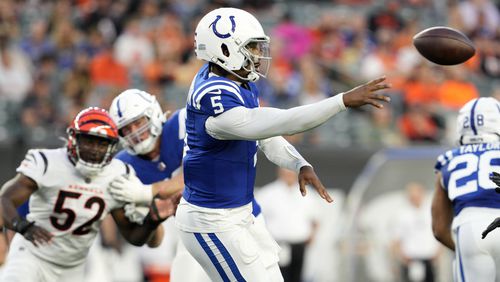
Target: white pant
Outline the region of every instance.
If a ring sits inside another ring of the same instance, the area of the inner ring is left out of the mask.
[[[485,239],[481,239],[481,234],[492,221],[494,218],[486,215],[483,219],[469,222],[461,224],[453,230],[453,235],[455,243],[454,282],[467,282],[471,281],[478,282],[489,282],[500,281],[500,229],[492,230]]]
[[[212,281],[249,281],[247,282],[283,281],[279,268],[277,255],[279,248],[266,229],[263,224],[257,224],[253,223],[245,226],[237,226],[230,231],[209,233],[201,233],[180,231],[180,237],[189,253],[194,257],[207,273]]]
[[[3,269],[0,281],[5,282],[78,282],[83,281],[84,268],[84,264],[79,265],[72,267],[65,267],[54,264],[41,259],[32,254],[24,244],[32,244],[17,233],[11,243],[8,255],[6,259],[6,263]]]
[[[175,256],[172,263],[170,278],[171,282],[202,282],[211,281],[207,274],[201,266],[195,259],[188,251],[180,239],[177,244],[177,248]]]
[[[177,248],[175,256],[172,264],[170,280],[172,282],[183,282],[187,281],[192,282],[205,282],[210,280],[210,279],[205,271],[192,255],[188,251],[182,242],[182,240],[178,240]],[[259,225],[258,228],[266,228],[264,219],[261,213],[255,219],[254,224]]]

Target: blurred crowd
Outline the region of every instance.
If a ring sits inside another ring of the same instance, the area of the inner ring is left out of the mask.
[[[289,1],[239,0],[215,1],[193,0],[53,0],[1,0],[0,5],[0,143],[33,146],[57,146],[71,117],[84,107],[93,105],[107,108],[114,97],[126,88],[141,88],[157,96],[166,111],[183,107],[191,80],[202,63],[195,58],[193,50],[194,29],[201,15],[209,10],[222,6],[240,7],[254,13],[263,23],[271,39],[272,65],[267,79],[258,81],[261,92],[260,104],[284,108],[311,103],[349,89],[362,82],[385,74],[394,87],[388,92],[393,102],[382,110],[364,109],[342,113],[325,125],[309,133],[295,136],[290,139],[298,145],[341,146],[401,146],[418,143],[448,143],[453,140],[454,114],[469,99],[480,96],[493,96],[500,98],[500,21],[499,4],[489,0],[385,0]],[[421,30],[434,25],[444,25],[456,28],[468,35],[475,44],[477,54],[465,64],[449,67],[438,66],[423,60],[412,46],[412,36]]]

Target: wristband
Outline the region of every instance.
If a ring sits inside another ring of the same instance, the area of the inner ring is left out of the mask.
[[[22,235],[32,226],[36,223],[35,222],[31,222],[24,218],[16,217],[12,222],[12,224],[13,230]]]

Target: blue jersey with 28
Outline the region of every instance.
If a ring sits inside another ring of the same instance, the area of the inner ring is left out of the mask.
[[[500,197],[495,191],[496,186],[489,178],[491,171],[500,171],[500,143],[480,143],[478,144],[468,144],[448,151],[438,157],[435,167],[436,171],[441,173],[442,177],[442,184],[452,202],[454,210],[454,214],[458,215],[463,208],[470,207],[479,207],[496,208],[500,209]]]

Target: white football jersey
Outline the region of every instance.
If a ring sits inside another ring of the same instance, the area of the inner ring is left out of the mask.
[[[68,266],[78,265],[84,261],[99,229],[100,223],[109,212],[117,208],[120,208],[126,203],[115,201],[107,191],[108,185],[115,177],[125,174],[134,173],[131,167],[116,159],[106,166],[100,174],[90,179],[80,175],[68,158],[66,148],[58,149],[33,149],[28,151],[25,158],[17,169],[18,172],[34,180],[38,186],[38,190],[32,194],[29,200],[29,206],[30,210],[27,219],[46,229],[54,235],[50,244],[36,247],[32,244],[27,244],[33,254],[43,259],[59,265]]]

